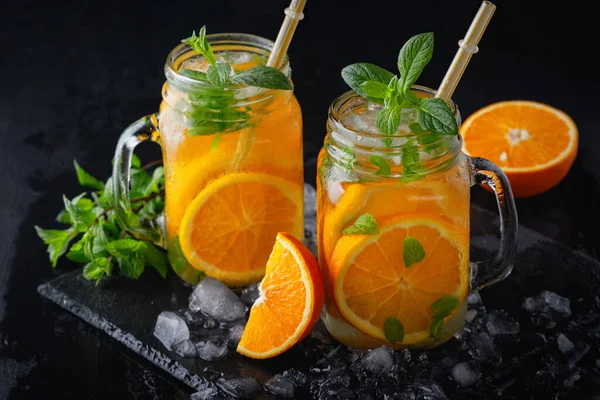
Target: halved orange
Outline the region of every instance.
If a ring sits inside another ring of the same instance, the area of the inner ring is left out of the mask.
[[[249,318],[236,351],[250,358],[263,359],[273,357],[289,349],[305,337],[312,330],[320,315],[324,300],[324,289],[317,261],[310,251],[299,240],[287,233],[279,233],[266,266],[266,273],[259,287],[260,295],[252,307]]]
[[[287,232],[298,238],[303,238],[303,187],[271,175],[255,173],[237,173],[223,176],[213,181],[201,191],[187,208],[183,217],[179,236],[182,250],[186,258],[194,268],[204,271],[209,276],[222,281],[230,286],[245,285],[260,280],[264,274],[267,261],[278,232]]]
[[[386,319],[393,317],[399,320],[404,328],[403,345],[417,344],[428,339],[430,335],[430,326],[433,320],[433,303],[445,296],[456,296],[462,302],[469,291],[469,275],[468,271],[469,243],[468,230],[457,230],[441,219],[425,215],[412,215],[380,222],[380,233],[376,235],[344,235],[339,239],[329,264],[329,278],[337,307],[345,319],[357,329],[374,338],[386,341],[384,326]],[[408,268],[404,265],[403,242],[407,236],[417,239],[426,252],[424,258]]]
[[[561,110],[540,102],[515,100],[498,102],[482,108],[469,116],[460,128],[464,141],[463,149],[466,154],[486,158],[499,166],[505,173],[509,179],[514,196],[520,198],[533,196],[544,192],[555,186],[566,176],[576,157],[578,145],[578,130],[572,118]]]

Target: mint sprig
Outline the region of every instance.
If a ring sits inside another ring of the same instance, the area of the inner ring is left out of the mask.
[[[411,90],[412,85],[416,82],[425,67],[432,58],[434,43],[434,34],[430,32],[417,35],[408,40],[401,49],[398,58],[399,77],[390,72],[373,64],[365,63],[352,64],[342,69],[342,79],[361,96],[367,99],[384,105],[377,119],[377,128],[385,135],[395,135],[400,125],[400,109],[405,108],[416,108],[418,115],[418,124],[421,130],[446,135],[458,135],[458,127],[449,105],[440,99],[431,98],[419,99]]]
[[[343,230],[342,234],[356,234],[371,235],[375,235],[379,233],[379,226],[375,218],[369,213],[365,213],[357,218],[353,225]]]
[[[257,66],[236,74],[230,64],[223,62],[217,62],[216,57],[209,42],[206,37],[206,26],[202,26],[197,37],[194,30],[191,37],[181,40],[203,55],[209,64],[208,68],[205,75],[207,81],[219,89],[223,89],[233,83],[242,83],[251,86],[269,89],[284,90],[292,90],[293,86],[285,74],[275,68],[266,66]],[[194,77],[189,72],[185,74],[189,77]],[[195,75],[202,78],[202,75]]]
[[[83,264],[82,274],[86,279],[98,282],[104,277],[112,275],[117,265],[121,274],[136,280],[144,271],[147,265],[152,266],[161,276],[166,277],[168,261],[165,252],[149,242],[137,239],[121,229],[116,219],[111,188],[111,177],[104,183],[87,172],[75,161],[74,165],[78,181],[82,187],[95,189],[90,192],[85,192],[71,199],[63,195],[64,208],[57,216],[56,221],[69,226],[65,229],[44,229],[34,226],[38,235],[46,245],[52,267],[56,266],[60,257],[64,256],[74,263]],[[133,210],[129,216],[134,224],[139,224],[139,219],[153,221],[161,214],[164,208],[164,169],[155,162],[142,166],[139,159],[134,156],[132,160],[130,187],[130,200]],[[151,167],[155,167],[150,174]]]
[[[431,306],[433,310],[433,319],[430,326],[430,335],[433,339],[438,340],[442,338],[445,322],[445,318],[451,315],[453,311],[457,309],[460,303],[458,297],[452,295],[448,296],[442,297],[432,304]]]

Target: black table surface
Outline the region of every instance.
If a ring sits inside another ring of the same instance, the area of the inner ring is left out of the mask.
[[[107,178],[111,171],[110,161],[117,138],[127,124],[158,109],[166,54],[184,37],[205,23],[210,32],[245,32],[275,39],[288,0],[252,2],[235,0],[201,1],[38,2],[24,0],[5,6],[0,14],[0,73],[4,80],[0,88],[0,399],[48,398],[55,395],[76,399],[134,398],[139,399],[185,399],[191,391],[176,382],[165,378],[108,337],[53,304],[43,300],[35,290],[38,285],[76,267],[64,261],[52,271],[43,245],[32,226],[55,227],[54,218],[61,205],[63,192],[71,197],[79,193],[72,164],[73,158],[96,176]],[[534,198],[517,200],[520,223],[596,259],[600,258],[600,236],[596,225],[600,218],[600,139],[596,127],[598,81],[595,64],[590,60],[595,50],[593,15],[580,5],[514,1],[497,1],[497,10],[454,96],[465,118],[479,108],[496,101],[517,99],[542,101],[570,114],[580,131],[579,153],[570,173],[556,188]],[[420,84],[437,87],[480,3],[474,0],[455,2],[440,1],[390,2],[382,0],[312,1],[305,8],[306,17],[298,26],[290,51],[296,95],[303,109],[307,182],[314,183],[314,158],[322,142],[328,106],[333,99],[347,89],[338,72],[352,62],[369,61],[394,71],[398,49],[407,38],[419,32],[433,31],[437,40],[433,59],[419,80]],[[475,187],[472,200],[490,210],[496,206],[490,194]],[[150,145],[141,149],[143,155],[158,157],[160,151]]]

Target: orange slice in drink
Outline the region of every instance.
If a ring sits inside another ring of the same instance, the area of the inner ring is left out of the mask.
[[[310,251],[299,241],[289,233],[279,233],[266,266],[266,273],[259,287],[260,295],[251,309],[249,318],[237,349],[239,353],[251,358],[262,359],[273,357],[282,353],[300,341],[312,330],[320,315],[324,300],[324,290],[317,261]]]
[[[465,217],[469,213],[468,202],[463,201],[468,192],[468,188],[463,192],[460,187],[452,187],[439,178],[426,181],[419,181],[408,183],[398,186],[398,182],[394,181],[372,184],[350,184],[345,191],[333,209],[324,216],[322,241],[325,260],[329,260],[338,240],[342,236],[342,231],[350,225],[362,214],[369,213],[374,216],[377,220],[386,219],[399,214],[425,213],[446,218],[454,223],[461,224]]]
[[[303,188],[298,185],[270,175],[255,173],[238,173],[226,175],[211,182],[205,189],[201,191],[187,208],[183,217],[180,230],[180,242],[183,253],[192,266],[231,286],[244,285],[258,281],[264,275],[265,267],[278,232],[285,231],[298,238],[303,238]]]
[[[462,232],[454,229],[445,221],[425,215],[414,215],[381,223],[378,235],[344,235],[339,239],[329,264],[329,279],[337,306],[344,318],[357,329],[376,339],[386,340],[384,328],[387,318],[393,317],[400,321],[404,329],[403,345],[417,344],[430,338],[430,327],[433,320],[433,304],[442,297],[455,296],[462,302],[468,293],[469,283],[468,262],[469,252],[467,231]],[[408,237],[416,239],[424,249],[424,259],[406,268],[403,255],[404,240]]]
[[[578,145],[578,130],[573,120],[564,112],[543,103],[531,101],[502,101],[484,107],[469,116],[461,126],[460,131],[464,140],[463,150],[469,155],[487,158],[501,168],[508,177],[515,197],[528,197],[542,193],[557,185],[568,173],[576,157]]]

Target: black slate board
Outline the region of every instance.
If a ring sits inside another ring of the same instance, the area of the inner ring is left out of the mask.
[[[520,323],[521,332],[535,336],[537,331],[548,337],[567,330],[573,343],[585,342],[590,346],[579,361],[575,383],[566,389],[563,384],[552,382],[570,378],[567,370],[550,374],[550,379],[538,378],[540,370],[548,369],[543,353],[550,351],[546,347],[527,347],[522,343],[500,342],[499,347],[504,359],[501,376],[487,377],[484,370],[480,381],[492,387],[507,381],[510,387],[503,398],[511,398],[510,391],[518,398],[546,398],[557,391],[566,390],[568,396],[600,395],[599,373],[600,357],[597,345],[600,340],[599,294],[600,290],[600,262],[583,255],[520,225],[517,261],[512,274],[505,280],[480,292],[487,310],[501,310]],[[314,341],[307,340],[279,357],[263,361],[251,360],[234,353],[215,363],[183,358],[165,349],[153,335],[153,326],[160,311],[173,311],[186,307],[191,288],[170,272],[166,282],[155,274],[148,273],[136,281],[115,277],[96,287],[81,276],[80,270],[75,270],[39,286],[39,293],[104,332],[156,366],[195,390],[213,386],[218,375],[233,373],[252,376],[263,383],[274,375],[292,367],[307,372],[323,347],[312,348]],[[535,326],[522,306],[524,298],[537,295],[543,290],[548,290],[569,298],[573,315],[550,330]],[[472,206],[471,259],[490,258],[498,244],[498,228],[496,215],[477,206]],[[459,387],[449,379],[443,379],[440,384],[449,398],[491,398],[482,387],[479,392]],[[430,358],[452,357],[453,352],[459,353],[455,344],[449,342],[440,348],[428,352]],[[306,398],[308,391],[298,397]]]

